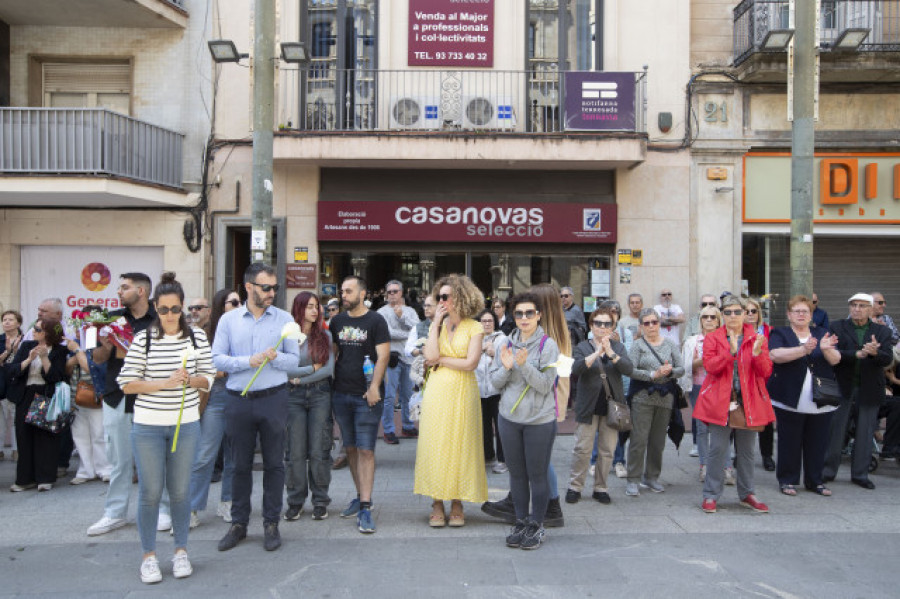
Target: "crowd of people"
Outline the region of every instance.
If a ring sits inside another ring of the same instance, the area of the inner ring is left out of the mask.
[[[639,294],[629,295],[626,315],[615,300],[602,301],[586,318],[571,288],[539,284],[504,301],[490,300],[465,275],[445,275],[419,305],[396,279],[385,283],[383,304],[374,311],[364,279],[349,275],[341,283],[339,300],[301,291],[287,312],[273,305],[279,286],[273,268],[256,262],[246,269],[241,294],[228,288],[186,305],[184,290],[173,273],[164,273],[154,289],[146,273],[122,273],[117,293],[123,309],[109,316],[123,318],[134,336],[126,347],[105,327],[93,342],[64,318],[59,299],[45,299],[28,328],[18,311],[3,312],[0,351],[3,442],[0,455],[17,461],[13,492],[53,490],[76,449],[80,466],[70,484],[108,482],[103,516],[86,530],[93,537],[125,526],[133,481],[138,483],[137,524],[142,551],[140,578],[147,584],[163,580],[156,549],[158,531],[170,530],[174,538],[173,577],[189,577],[188,536],[207,507],[211,481],[223,481],[215,513],[230,525],[217,548],[227,552],[248,537],[255,453],[261,453],[263,547],[270,552],[282,546],[278,522],[298,520],[309,504],[313,521],[329,517],[331,470],[348,466],[357,494],[339,513],[365,535],[377,531],[373,515],[376,441],[398,444],[394,407],[400,414],[400,436],[417,440],[413,491],[432,500],[427,522],[431,528],[466,526],[465,503],[481,504],[481,510],[512,525],[505,545],[528,550],[540,548],[548,528],[564,524],[556,473],[550,459],[558,426],[572,409],[576,433],[564,501],[576,504],[592,476],[591,498],[603,505],[611,504],[609,473],[625,479],[625,496],[665,492],[663,457],[667,435],[683,425],[682,410],[691,406],[692,456],[699,457],[700,509],[714,514],[726,484],[735,485],[740,504],[759,513],[770,509],[755,496],[754,471],[758,445],[764,469],[775,471],[781,494],[795,497],[799,486],[827,498],[850,439],[851,482],[872,490],[869,468],[879,418],[888,417],[881,455],[900,457],[900,411],[884,398],[899,384],[900,336],[879,293],[856,293],[848,300],[849,317],[832,321],[817,305],[816,295],[791,297],[786,306],[788,326],[772,327],[764,322],[762,301],[730,294],[703,295],[697,312],[688,316],[666,288],[651,309]],[[35,425],[36,406],[63,389],[75,400],[74,418],[61,418],[57,427]],[[509,494],[501,501],[488,502],[487,469],[509,478]],[[335,422],[339,431],[341,453],[333,460]]]

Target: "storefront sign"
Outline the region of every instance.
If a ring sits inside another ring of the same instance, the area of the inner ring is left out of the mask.
[[[630,72],[583,72],[575,71],[565,73],[565,88],[566,92],[565,107],[565,130],[587,131],[604,130],[635,131],[635,75]]]
[[[316,264],[303,263],[301,264],[286,264],[286,287],[294,289],[300,288],[303,289],[315,289],[317,286],[317,274],[318,272]]]
[[[318,202],[318,241],[421,241],[442,242],[455,241],[509,243],[615,243],[617,227],[617,208],[615,204],[549,203],[451,202],[349,201]]]
[[[493,67],[494,0],[409,0],[408,66]]]
[[[88,305],[97,305],[110,310],[121,308],[117,293],[120,275],[129,272],[147,273],[154,285],[163,269],[163,247],[77,246],[23,246],[21,250],[21,278],[20,309],[27,322],[34,318],[39,303],[46,298],[58,297],[62,300],[64,317],[68,317],[76,309],[81,309]]]
[[[873,224],[900,224],[900,161],[900,153],[865,153],[855,154],[833,153],[816,153],[814,160],[816,176],[813,181],[814,223]],[[791,217],[791,158],[789,153],[750,153],[744,157],[744,178],[743,223],[788,223]]]

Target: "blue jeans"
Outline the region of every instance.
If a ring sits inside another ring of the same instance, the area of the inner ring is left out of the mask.
[[[107,457],[112,467],[109,486],[106,499],[104,516],[118,520],[127,518],[128,507],[132,483],[132,470],[134,462],[132,440],[131,440],[133,413],[125,413],[126,399],[123,398],[115,409],[104,402],[102,406],[104,431],[107,448]],[[160,509],[161,513],[167,514],[169,510],[169,502],[168,495],[164,493]]]
[[[287,416],[288,390],[284,388],[261,397],[241,397],[238,392],[227,391],[230,396],[226,405],[227,433],[231,439],[234,468],[232,487],[233,500],[231,512],[233,524],[247,525],[250,519],[254,455],[258,437],[263,457],[263,519],[266,524],[279,522],[283,503],[284,481],[284,454],[285,424]]]
[[[225,409],[229,396],[224,384],[224,379],[216,379],[207,404],[200,421],[201,434],[192,470],[190,486],[191,511],[201,511],[206,509],[211,480],[219,448],[222,442],[226,426]],[[233,466],[228,452],[226,452],[222,481],[221,501],[230,501],[233,472]]]
[[[699,463],[702,466],[708,464],[709,452],[709,428],[707,423],[697,419],[692,418],[695,428],[694,442],[698,449]],[[700,385],[694,385],[689,396],[692,409],[694,408],[701,389]]]
[[[322,381],[291,387],[289,393],[285,464],[286,472],[287,504],[291,506],[303,506],[308,494],[312,494],[312,505],[317,506],[327,506],[331,501],[328,494],[331,478],[331,450],[333,425],[331,399],[331,380]]]
[[[385,392],[382,419],[382,425],[384,434],[395,433],[394,410],[395,396],[400,402],[401,408],[402,428],[407,429],[412,429],[416,426],[410,419],[408,406],[410,397],[413,392],[413,385],[410,376],[410,365],[401,360],[395,368],[387,368],[385,378]]]
[[[134,454],[139,474],[139,487],[137,523],[143,551],[147,553],[155,551],[159,510],[164,488],[168,490],[176,548],[186,548],[190,521],[190,500],[189,491],[192,465],[200,435],[200,421],[181,424],[176,452],[170,451],[176,427],[134,424],[131,436]]]
[[[339,426],[344,447],[354,447],[365,450],[374,451],[379,422],[382,412],[381,402],[373,406],[369,406],[366,400],[361,396],[350,395],[334,392],[332,399],[334,416]]]

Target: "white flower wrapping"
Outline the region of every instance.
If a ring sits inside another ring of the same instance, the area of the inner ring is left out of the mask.
[[[548,365],[548,367],[552,367],[557,369],[557,375],[561,378],[566,378],[571,376],[574,360],[572,357],[560,354],[556,362],[552,364]]]

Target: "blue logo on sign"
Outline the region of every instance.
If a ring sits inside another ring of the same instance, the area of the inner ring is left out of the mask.
[[[438,118],[438,106],[434,105],[425,105],[425,120],[433,120]]]
[[[583,212],[583,230],[588,230],[597,231],[601,230],[601,209],[585,209]]]

